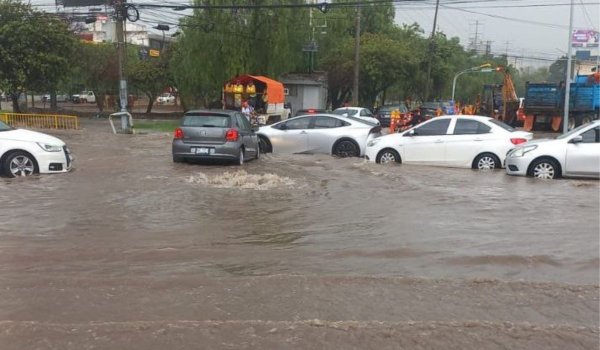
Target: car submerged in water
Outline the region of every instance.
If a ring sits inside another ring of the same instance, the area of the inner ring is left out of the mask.
[[[186,112],[181,121],[180,126],[176,128],[172,145],[172,156],[174,162],[183,162],[187,160],[220,160],[233,161],[242,166],[246,159],[259,159],[260,151],[258,144],[258,138],[248,119],[241,112],[226,110],[196,110]]]
[[[358,157],[363,155],[368,141],[380,135],[381,127],[359,118],[330,114],[316,114],[314,115],[300,116],[260,128],[257,133],[260,141],[260,146],[263,153],[321,153],[334,155],[340,157]]]
[[[4,176],[11,177],[19,177],[30,176],[35,174],[62,173],[70,171],[72,166],[72,157],[69,149],[63,141],[55,137],[38,132],[22,129],[16,129],[0,121],[0,171]]]
[[[529,132],[517,131],[511,127],[492,118],[481,116],[440,116],[429,120],[403,132],[386,135],[370,141],[367,146],[366,156],[367,160],[383,164],[396,163],[414,163],[454,167],[461,167],[485,170],[501,168],[506,155],[509,150],[520,144],[531,140],[533,135]]]
[[[529,176],[542,179],[552,179],[560,177],[577,177],[600,178],[600,119],[590,123],[582,125],[554,139],[535,140],[523,144],[509,152],[506,159],[506,172],[510,175]]]

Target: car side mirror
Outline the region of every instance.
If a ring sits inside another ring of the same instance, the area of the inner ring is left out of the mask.
[[[342,116],[344,117],[348,117],[348,113],[343,113]]]
[[[416,131],[413,128],[411,131],[410,129],[407,133],[406,132],[404,136],[412,136],[410,137],[417,135]]]
[[[287,130],[287,127],[285,123],[281,123],[283,124],[278,125],[278,129],[283,130]]]
[[[583,137],[581,135],[577,135],[579,136],[576,136],[569,140],[569,143],[575,144],[583,142]]]

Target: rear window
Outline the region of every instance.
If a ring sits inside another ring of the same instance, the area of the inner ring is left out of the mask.
[[[230,116],[226,115],[214,114],[192,114],[190,115],[185,115],[182,121],[182,126],[193,127],[206,127],[229,128],[231,125]]]
[[[359,111],[358,110],[346,109],[337,109],[339,110],[335,110],[331,113],[338,115],[348,114],[348,116],[352,116],[357,115]]]
[[[496,125],[502,128],[507,131],[512,132],[516,130],[512,127],[502,122],[495,119],[489,119],[488,121],[491,123]]]
[[[380,107],[379,111],[382,112],[390,112],[394,110],[398,110],[402,113],[404,113],[408,111],[407,107],[404,105],[385,105],[381,107]]]

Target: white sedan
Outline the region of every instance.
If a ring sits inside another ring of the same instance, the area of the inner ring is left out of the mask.
[[[345,117],[329,114],[317,114],[313,115],[295,117],[278,123],[261,127],[257,132],[259,139],[260,152],[265,153],[320,153],[331,154],[341,157],[356,157],[364,155],[367,142],[371,139],[380,136],[381,127],[353,117]]]
[[[509,175],[531,176],[543,179],[553,179],[561,176],[570,177],[600,177],[600,119],[581,126],[555,138],[557,139],[537,140],[523,144],[511,151],[506,157],[506,170]]]
[[[469,116],[455,115],[436,117],[401,133],[391,134],[369,141],[366,152],[367,160],[379,163],[415,163],[456,167],[465,167],[477,169],[487,169],[500,168],[508,151],[517,145],[532,140],[532,134],[528,132],[516,131],[509,126],[492,118],[480,116]]]
[[[156,98],[157,103],[162,104],[170,104],[175,102],[175,96],[170,94],[171,93],[164,93],[159,96]]]
[[[359,107],[344,107],[336,109],[331,113],[338,115],[349,117],[353,117],[361,119],[376,125],[380,125],[380,121],[374,117],[373,113],[367,108]]]
[[[69,150],[63,141],[55,137],[41,133],[28,130],[13,128],[0,121],[0,173],[8,177],[29,176],[38,173],[59,173],[68,172],[71,168],[72,162],[72,158]]]

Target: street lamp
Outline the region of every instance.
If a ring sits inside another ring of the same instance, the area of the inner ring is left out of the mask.
[[[163,48],[165,40],[165,31],[169,31],[170,29],[169,25],[159,24],[156,26],[152,28],[162,31],[163,36],[161,44],[161,50],[162,52]]]
[[[491,64],[487,63],[479,66],[472,67],[462,71],[458,73],[454,76],[452,90],[452,101],[454,101],[455,94],[455,90],[457,79],[460,75],[467,73],[478,72],[486,73],[495,71],[491,68]]]

